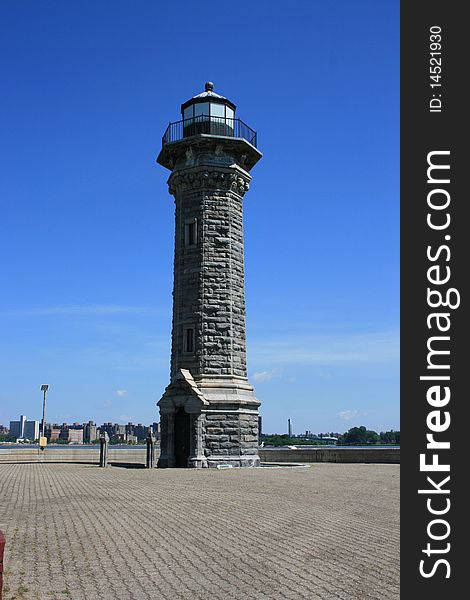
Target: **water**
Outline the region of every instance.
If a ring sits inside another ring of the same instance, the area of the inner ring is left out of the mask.
[[[400,445],[362,445],[358,446],[352,445],[348,446],[330,445],[299,445],[290,448],[293,449],[346,449],[352,450],[357,449],[367,449],[400,448]],[[47,450],[63,450],[70,449],[93,450],[99,451],[100,444],[85,445],[51,444],[47,446]],[[0,442],[0,448],[6,448],[25,449],[38,448],[38,444],[27,444],[5,443]],[[146,448],[146,444],[140,445],[112,444],[108,447],[111,449],[141,450]],[[287,449],[287,446],[264,446],[262,450],[279,449]]]
[[[291,449],[350,449],[369,449],[400,448],[400,445],[338,445],[300,445],[290,446]],[[264,450],[277,449],[287,449],[289,446],[264,446],[262,449]]]
[[[47,444],[47,450],[65,450],[70,449],[93,450],[99,451],[100,447],[100,444],[86,445],[52,444]],[[4,443],[0,442],[0,448],[12,448],[19,449],[26,448],[24,449],[38,448],[38,444],[28,444]],[[146,445],[139,445],[111,444],[107,447],[110,449],[117,448],[115,449],[138,450],[146,449]]]

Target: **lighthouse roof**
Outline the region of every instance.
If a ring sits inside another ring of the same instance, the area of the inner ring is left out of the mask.
[[[229,100],[225,97],[213,91],[214,85],[212,82],[205,82],[205,91],[194,96],[183,104],[181,107],[182,111],[187,107],[192,104],[211,101],[213,102],[227,104],[234,110],[236,109],[236,106]]]
[[[206,90],[203,92],[194,96],[193,95],[193,99],[200,98],[208,98],[206,97],[212,98],[216,98],[224,100],[228,100],[225,97],[209,89],[210,90]]]

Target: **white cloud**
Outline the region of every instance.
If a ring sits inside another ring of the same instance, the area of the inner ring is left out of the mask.
[[[338,415],[339,419],[347,421],[353,419],[358,416],[366,416],[369,414],[365,411],[353,410],[346,410],[338,412]]]
[[[344,411],[340,411],[338,414],[339,418],[346,421],[350,420],[357,416],[360,413],[356,410],[346,410]]]
[[[250,378],[252,380],[255,382],[260,383],[269,381],[275,378],[281,377],[282,372],[280,368],[275,368],[269,371],[262,371],[253,373]]]
[[[124,389],[120,389],[116,390],[116,395],[120,397],[123,397],[127,395],[128,391]]]

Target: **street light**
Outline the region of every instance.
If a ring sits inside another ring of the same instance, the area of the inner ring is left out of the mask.
[[[42,420],[41,433],[40,446],[43,450],[46,444],[45,433],[45,425],[46,403],[46,394],[49,388],[49,384],[42,384],[40,389],[43,393],[43,409]]]

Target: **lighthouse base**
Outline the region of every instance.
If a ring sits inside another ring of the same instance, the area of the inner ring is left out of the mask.
[[[244,378],[200,378],[196,381],[187,370],[181,369],[179,374],[166,389],[159,403],[161,418],[161,454],[157,465],[161,468],[181,467],[198,468],[251,467],[259,466],[258,447],[258,411],[259,401],[255,398],[253,388]]]

